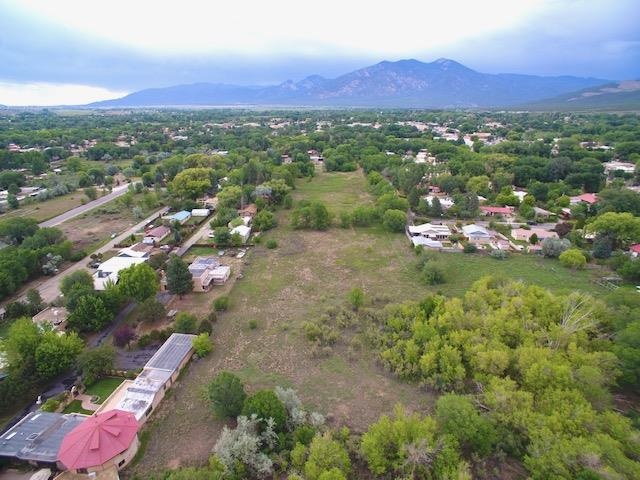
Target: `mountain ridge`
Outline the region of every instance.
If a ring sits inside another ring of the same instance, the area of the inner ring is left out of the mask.
[[[441,58],[427,64],[415,59],[392,61],[387,60],[332,78],[326,78],[319,75],[310,75],[297,82],[289,80],[276,85],[262,86],[245,86],[229,84],[202,82],[141,90],[117,99],[91,103],[88,107],[125,107],[148,106],[211,105],[270,105],[392,107],[437,108],[504,107],[527,103],[609,83],[609,80],[568,76],[546,77],[508,73],[490,74],[478,72],[454,60]]]

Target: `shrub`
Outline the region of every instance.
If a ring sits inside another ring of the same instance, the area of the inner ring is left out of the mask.
[[[543,240],[542,245],[542,252],[545,257],[558,258],[560,254],[569,248],[571,244],[568,239],[562,239],[548,238]]]
[[[176,333],[186,333],[191,334],[196,333],[197,329],[197,319],[194,315],[187,312],[179,312],[176,317],[173,327]]]
[[[310,445],[308,457],[304,467],[305,477],[309,480],[320,480],[320,478],[341,478],[334,475],[327,477],[326,474],[330,472],[333,474],[335,470],[345,478],[349,475],[351,468],[351,464],[347,450],[341,443],[331,438],[329,432],[322,435],[316,435]]]
[[[403,232],[405,228],[407,220],[406,214],[404,211],[395,209],[389,209],[384,212],[383,217],[383,225],[385,229],[391,232]]]
[[[463,247],[463,252],[466,253],[473,253],[477,252],[477,248],[475,244],[466,242]]]
[[[490,254],[491,258],[493,258],[499,260],[503,260],[508,258],[508,254],[505,250],[493,249]]]
[[[274,239],[268,239],[266,243],[266,247],[269,249],[273,249],[277,248],[278,244],[276,240]]]
[[[249,329],[253,330],[257,329],[258,325],[258,321],[255,319],[250,319],[248,323]]]
[[[203,332],[198,335],[193,341],[193,345],[195,352],[198,357],[203,358],[209,354],[213,349],[213,345],[208,332]]]
[[[246,398],[242,410],[242,415],[249,417],[254,414],[261,420],[261,424],[265,426],[268,419],[273,419],[274,423],[274,427],[276,431],[281,432],[285,429],[287,417],[285,407],[272,390],[261,390],[251,396]]]
[[[235,417],[241,413],[246,397],[243,384],[237,376],[229,372],[223,371],[218,374],[208,385],[208,396],[213,412],[218,418]]]
[[[422,270],[421,277],[424,283],[431,285],[441,284],[446,282],[444,270],[441,266],[432,262],[428,262],[430,263],[425,264]]]
[[[61,402],[58,400],[52,397],[52,398],[47,399],[44,403],[41,408],[42,411],[47,412],[55,412],[60,406]]]
[[[559,254],[559,260],[562,265],[568,268],[577,269],[583,269],[587,262],[585,257],[581,251],[577,249],[569,249]]]
[[[206,333],[211,334],[213,330],[213,326],[211,322],[207,319],[203,319],[198,326],[197,332],[198,334],[202,333]]]
[[[348,297],[349,302],[355,311],[359,310],[363,306],[364,302],[364,293],[361,288],[355,287],[349,292]]]
[[[228,309],[229,305],[229,300],[227,296],[221,296],[214,301],[214,308],[216,312],[225,311]]]
[[[122,325],[115,330],[113,334],[113,342],[116,346],[121,347],[127,346],[135,337],[135,333],[133,329],[128,325]]]

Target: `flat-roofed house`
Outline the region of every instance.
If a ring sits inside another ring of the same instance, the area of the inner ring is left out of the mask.
[[[181,224],[183,224],[187,222],[191,217],[191,212],[184,210],[183,210],[170,215],[164,216],[163,215],[162,219],[170,222],[177,222]]]
[[[229,266],[221,265],[216,257],[197,257],[188,268],[193,280],[193,291],[198,292],[205,292],[210,290],[212,284],[222,284],[226,282],[230,275],[231,270]]]
[[[421,236],[429,239],[436,240],[448,240],[451,234],[450,228],[446,225],[439,225],[428,223],[414,226],[413,225],[408,227],[409,234],[412,236]]]
[[[474,243],[479,243],[483,244],[490,243],[492,236],[488,230],[481,226],[474,224],[469,225],[462,226],[463,235],[467,238],[469,242]]]
[[[146,262],[148,258],[143,258],[123,257],[117,256],[111,258],[100,264],[93,276],[94,284],[94,288],[97,290],[105,290],[109,283],[117,284],[119,277],[119,272],[134,265]]]
[[[540,228],[536,228],[526,229],[519,228],[511,230],[511,236],[516,240],[530,242],[531,237],[535,234],[537,238],[541,241],[547,238],[558,238],[558,234],[556,232],[548,231]]]
[[[153,249],[153,245],[146,244],[142,242],[140,242],[128,247],[121,249],[117,255],[119,257],[144,258],[148,257]]]

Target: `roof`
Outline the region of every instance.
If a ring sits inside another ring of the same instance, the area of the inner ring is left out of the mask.
[[[138,422],[131,413],[118,410],[112,410],[88,418],[64,437],[58,456],[60,461],[69,469],[75,470],[103,465],[114,457],[128,449],[136,438],[139,426]]]
[[[463,232],[465,236],[469,236],[472,235],[476,236],[480,235],[484,236],[488,236],[490,235],[488,231],[488,230],[481,226],[474,224],[470,224],[472,225],[466,225],[462,227]]]
[[[109,259],[99,265],[97,273],[103,272],[108,273],[116,273],[122,270],[141,263],[143,263],[147,260],[145,258],[141,258],[123,257],[117,256]]]
[[[247,205],[243,208],[238,210],[239,215],[246,214],[253,215],[257,214],[257,205],[255,204],[250,204],[248,205]]]
[[[66,308],[62,307],[47,307],[31,318],[34,322],[39,324],[44,322],[48,322],[52,325],[57,325],[63,322],[67,319],[69,314]]]
[[[546,230],[539,228],[534,228],[528,229],[519,228],[511,230],[511,235],[515,237],[522,237],[529,238],[535,234],[539,239],[554,238],[558,238],[558,234],[555,232]]]
[[[196,336],[191,334],[173,333],[161,347],[146,364],[145,368],[155,368],[163,370],[176,371],[185,358],[190,354],[192,347],[192,343]]]
[[[414,246],[422,245],[431,248],[442,248],[443,245],[440,241],[428,239],[428,238],[419,235],[411,238],[411,240]]]
[[[535,206],[533,208],[535,214],[542,215],[551,215],[554,213],[542,208]]]
[[[640,244],[634,244],[629,247],[629,251],[640,254]]]
[[[219,265],[219,260],[215,257],[202,257],[200,256],[195,258],[193,262],[189,265],[188,269],[193,277],[199,277],[207,270],[213,269]]]
[[[576,196],[570,197],[570,201],[575,203],[578,202],[583,202],[591,204],[597,203],[598,199],[597,195],[593,193],[586,193]]]
[[[513,207],[505,206],[507,207],[493,206],[481,206],[479,207],[481,211],[487,213],[506,214],[510,214],[514,211]]]
[[[237,233],[242,237],[248,237],[248,236],[251,232],[251,228],[245,225],[240,225],[238,226],[233,228],[230,232],[232,235],[236,233]]]
[[[82,423],[85,419],[85,415],[53,413],[38,411],[29,413],[19,422],[0,437],[0,456],[9,457],[27,461],[44,462],[53,463],[57,461],[59,449],[65,435]]]
[[[191,212],[184,210],[175,213],[167,217],[167,218],[178,221],[183,221],[191,217]]]
[[[156,237],[161,238],[167,235],[171,231],[169,227],[162,225],[159,226],[154,228],[146,232],[145,235],[147,237]]]
[[[450,234],[450,228],[446,225],[436,225],[429,223],[424,224],[412,226],[408,226],[409,233],[418,235],[430,232],[439,233],[439,234],[448,235]]]

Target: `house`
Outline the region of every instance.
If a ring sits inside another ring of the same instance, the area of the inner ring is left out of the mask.
[[[488,244],[491,240],[492,236],[490,232],[482,226],[472,224],[470,225],[466,225],[462,227],[463,234],[469,242],[474,243]]]
[[[146,244],[142,242],[140,242],[128,247],[121,249],[117,255],[119,257],[142,258],[147,258],[150,254],[153,249],[153,245]]]
[[[452,197],[446,196],[431,195],[427,195],[423,197],[429,206],[432,206],[433,199],[437,198],[441,206],[442,210],[447,210],[451,208],[455,203]]]
[[[617,171],[620,171],[624,173],[631,174],[635,173],[636,165],[630,162],[611,161],[604,164],[604,173],[608,175],[612,174]]]
[[[581,203],[585,203],[589,205],[592,205],[598,202],[598,198],[596,194],[592,193],[583,193],[585,194],[570,197],[570,204],[575,205]]]
[[[534,213],[536,217],[543,218],[548,218],[556,214],[554,214],[554,213],[539,207],[533,207]]]
[[[62,441],[58,455],[59,462],[69,471],[80,474],[90,474],[94,472],[100,472],[111,468],[122,469],[133,459],[139,447],[138,432],[140,426],[133,414],[119,410],[111,410],[87,418],[66,435]]]
[[[193,291],[198,292],[208,292],[212,284],[222,284],[226,282],[230,275],[230,267],[221,265],[216,257],[197,257],[188,268],[193,280]]]
[[[629,247],[629,252],[631,256],[635,258],[640,256],[640,244],[634,244]]]
[[[438,249],[443,248],[443,244],[439,241],[424,237],[420,235],[410,237],[411,241],[414,247],[416,247],[420,245],[425,247],[430,248]]]
[[[515,210],[514,207],[508,206],[503,207],[497,206],[479,206],[481,215],[488,216],[512,216]]]
[[[448,240],[451,234],[450,228],[446,225],[437,225],[429,223],[424,224],[415,226],[408,226],[408,232],[412,237],[419,236],[433,240]]]
[[[530,242],[531,237],[535,234],[539,241],[541,241],[547,238],[559,238],[556,232],[549,231],[539,228],[533,228],[528,230],[526,229],[519,228],[511,230],[511,236],[516,240]]]
[[[3,433],[0,437],[0,457],[25,462],[31,465],[42,467],[57,467],[58,457],[58,452],[66,435],[82,423],[88,417],[77,414],[66,414],[38,411],[28,413],[15,425]]]
[[[235,227],[230,231],[231,235],[237,234],[240,235],[243,244],[247,242],[250,236],[251,232],[251,227],[244,225],[240,225],[236,227]]]
[[[200,208],[198,209],[192,209],[191,214],[191,216],[196,217],[208,217],[210,214],[210,210],[207,208]]]
[[[245,207],[238,210],[238,215],[242,217],[247,216],[249,216],[253,218],[257,213],[257,205],[255,204],[250,204],[245,206]]]
[[[216,210],[218,205],[218,199],[217,197],[213,197],[205,196],[204,198],[200,200],[204,207],[211,210]]]
[[[172,223],[177,222],[182,225],[183,224],[187,222],[191,217],[191,212],[184,210],[175,213],[171,215],[163,216],[162,219],[168,221]]]
[[[50,325],[56,330],[64,330],[69,314],[65,307],[48,307],[32,317],[32,321],[39,326]]]
[[[117,284],[118,280],[118,276],[120,271],[130,267],[147,261],[147,258],[143,258],[121,257],[117,256],[111,258],[100,264],[93,276],[94,284],[94,288],[97,290],[105,290],[108,284]]]
[[[119,410],[131,413],[141,426],[145,422],[164,397],[167,391],[176,381],[181,371],[186,365],[193,354],[193,341],[197,336],[188,334],[174,333],[167,340],[145,365],[141,373],[133,380],[125,380],[101,405],[96,414],[113,410]]]
[[[169,227],[162,225],[150,230],[146,232],[143,241],[144,244],[153,245],[160,243],[163,239],[167,237],[171,231]]]

